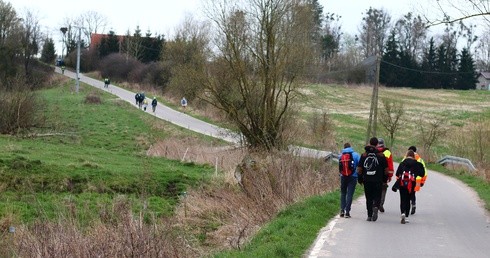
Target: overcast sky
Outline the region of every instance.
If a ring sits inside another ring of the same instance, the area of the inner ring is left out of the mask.
[[[112,29],[118,34],[125,34],[128,29],[133,33],[138,24],[144,33],[149,29],[152,33],[164,34],[167,39],[171,38],[175,29],[184,19],[186,15],[193,15],[198,18],[203,17],[202,10],[202,0],[143,0],[131,1],[109,0],[2,0],[11,3],[21,17],[25,10],[33,11],[39,19],[44,31],[49,33],[52,38],[57,42],[61,41],[61,34],[59,30],[65,17],[76,17],[88,11],[95,11],[107,17],[109,23],[105,33]],[[324,12],[336,13],[342,16],[341,22],[343,31],[352,35],[358,34],[358,29],[364,12],[371,6],[375,8],[384,8],[392,17],[393,21],[410,11],[417,13],[424,9],[420,7],[420,3],[427,3],[427,0],[373,0],[369,1],[361,0],[318,0],[324,8]]]

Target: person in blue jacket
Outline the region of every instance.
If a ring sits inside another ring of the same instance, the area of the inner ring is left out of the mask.
[[[340,156],[342,157],[342,154],[351,153],[352,161],[353,162],[352,166],[353,170],[350,175],[346,176],[342,171],[341,158],[339,158],[339,166],[341,197],[340,205],[341,205],[340,217],[351,218],[350,213],[353,196],[358,179],[358,175],[356,170],[358,163],[360,159],[360,155],[351,147],[350,143],[345,143],[342,151]]]

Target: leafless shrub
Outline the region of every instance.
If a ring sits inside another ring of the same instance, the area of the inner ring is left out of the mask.
[[[152,219],[153,223],[145,223],[145,216],[153,216],[143,211],[136,215],[130,212],[128,205],[124,205],[125,199],[115,204],[111,216],[113,218],[110,222],[94,221],[87,227],[82,227],[77,223],[77,219],[71,216],[61,217],[56,222],[40,220],[32,224],[19,226],[14,233],[6,232],[0,235],[0,246],[0,256],[5,257],[189,257],[193,256],[186,247],[185,239],[179,237],[180,233],[176,229],[171,227],[169,222]]]
[[[131,72],[137,70],[137,67],[141,66],[141,63],[137,60],[131,57],[118,53],[114,53],[109,55],[99,62],[99,69],[101,73],[106,76],[109,76],[112,80],[117,81],[129,81],[129,76]]]
[[[89,104],[101,104],[102,102],[100,95],[99,96],[97,92],[92,92],[88,94],[87,94],[85,98],[84,103]]]
[[[459,130],[454,130],[454,133],[450,134],[447,142],[449,142],[452,150],[454,151],[454,155],[470,159],[477,167],[481,177],[486,178],[487,181],[490,181],[490,160],[488,152],[490,148],[490,139],[488,136],[490,132],[488,128],[490,128],[490,122],[480,118],[479,120]]]
[[[389,136],[389,147],[392,148],[395,140],[395,135],[398,131],[400,125],[405,112],[402,102],[393,100],[386,99],[382,99],[382,108],[380,114],[379,120],[381,125],[385,129]]]
[[[438,117],[424,120],[423,118],[419,119],[417,123],[418,130],[418,134],[419,138],[422,143],[427,158],[426,161],[431,161],[431,149],[433,145],[443,137],[445,136],[448,130],[445,121],[444,117],[440,116]]]
[[[16,77],[7,83],[10,90],[8,91],[0,89],[0,133],[5,134],[16,134],[21,132],[43,124],[45,119],[42,112],[44,107],[43,103],[39,98],[34,91],[30,90],[30,86],[26,82],[26,80],[20,77]]]
[[[309,121],[309,127],[311,131],[311,134],[309,133],[305,134],[303,130],[300,139],[305,140],[306,135],[312,135],[312,139],[308,143],[318,148],[335,149],[335,142],[333,132],[334,134],[334,126],[333,122],[327,113],[323,112],[322,114],[315,113]]]

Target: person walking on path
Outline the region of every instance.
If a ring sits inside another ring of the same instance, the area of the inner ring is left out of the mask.
[[[156,110],[157,102],[156,97],[154,97],[151,103],[152,107],[152,111],[154,114]]]
[[[388,168],[385,156],[376,149],[379,140],[375,137],[372,137],[369,142],[369,145],[365,146],[365,151],[361,156],[357,168],[358,178],[358,182],[364,185],[364,190],[366,199],[367,221],[376,221],[378,217],[379,202],[380,200],[384,176],[388,175]]]
[[[110,79],[106,77],[104,80],[104,88],[108,88],[110,83]]]
[[[148,100],[145,98],[144,97],[143,104],[143,108],[145,112],[148,106]]]
[[[415,194],[416,178],[424,176],[424,169],[421,163],[416,161],[415,157],[415,153],[411,150],[409,150],[406,155],[406,158],[400,163],[396,172],[396,181],[392,188],[393,192],[399,190],[400,198],[401,224],[409,223],[408,219],[410,211],[411,201],[411,196]]]
[[[412,215],[415,214],[416,210],[416,192],[420,190],[420,187],[423,187],[425,183],[427,176],[427,171],[426,166],[424,161],[416,151],[417,151],[416,147],[415,146],[411,146],[407,149],[413,151],[415,156],[415,160],[420,163],[422,164],[424,171],[424,175],[420,178],[416,178],[416,187],[414,193],[410,196],[411,198],[411,210],[410,214]]]
[[[351,218],[350,213],[353,195],[354,193],[358,178],[358,175],[356,171],[357,166],[359,162],[360,156],[351,146],[350,143],[345,143],[339,159],[340,186],[341,192],[341,206],[340,217]]]
[[[185,109],[188,103],[187,102],[186,98],[184,96],[181,100],[181,105],[183,109]]]
[[[383,139],[379,137],[377,148],[379,152],[383,154],[386,158],[387,163],[388,167],[388,175],[383,177],[383,183],[380,201],[379,211],[384,213],[384,206],[385,198],[388,187],[389,181],[390,183],[394,172],[393,156],[390,150],[386,147]]]

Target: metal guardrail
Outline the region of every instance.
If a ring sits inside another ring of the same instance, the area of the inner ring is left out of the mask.
[[[326,162],[329,161],[338,162],[339,160],[340,154],[331,152],[329,154],[324,157],[324,158]]]
[[[446,155],[436,162],[443,165],[444,165],[447,163],[456,164],[466,166],[469,170],[474,171],[476,171],[477,170],[470,160],[466,158],[464,158],[453,156]]]

